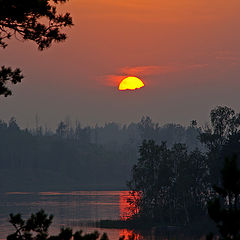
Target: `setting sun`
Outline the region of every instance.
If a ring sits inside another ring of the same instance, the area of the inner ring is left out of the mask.
[[[119,85],[119,90],[134,90],[144,87],[144,85],[143,81],[136,77],[127,77],[123,79]]]

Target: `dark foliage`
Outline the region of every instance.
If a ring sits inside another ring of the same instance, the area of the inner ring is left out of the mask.
[[[132,176],[128,185],[130,190],[131,197],[129,198],[130,208],[132,218],[145,220],[162,225],[192,225],[200,221],[206,221],[207,205],[207,201],[212,198],[216,197],[219,193],[213,190],[220,191],[220,188],[211,188],[212,185],[220,182],[220,171],[224,161],[224,157],[233,155],[233,153],[240,154],[240,114],[228,107],[223,107],[219,106],[211,111],[210,115],[211,125],[203,129],[197,128],[197,122],[193,121],[190,129],[196,134],[197,132],[201,141],[206,147],[206,151],[203,153],[196,148],[189,151],[185,145],[181,143],[174,144],[169,148],[165,142],[159,143],[157,131],[161,132],[161,128],[155,124],[148,118],[142,119],[140,128],[143,134],[148,140],[144,140],[139,150],[140,156],[137,163],[132,170]],[[236,174],[233,171],[233,179]],[[148,139],[152,136],[153,140]]]
[[[53,219],[53,215],[48,216],[44,211],[45,210],[41,210],[35,214],[32,214],[30,218],[25,221],[20,214],[15,214],[17,215],[10,214],[10,218],[9,222],[12,224],[15,229],[14,233],[7,236],[7,240],[71,240],[69,239],[78,240],[108,240],[108,235],[104,232],[102,236],[96,231],[91,233],[85,234],[80,230],[73,233],[72,228],[61,228],[60,233],[55,236],[49,236],[48,231]],[[131,239],[134,240],[134,238]]]
[[[0,47],[7,48],[7,42],[5,41],[10,39],[14,36],[18,39],[25,41],[26,40],[34,41],[38,45],[38,49],[41,50],[50,47],[53,42],[60,42],[66,40],[66,34],[60,31],[61,29],[73,25],[72,20],[69,13],[62,14],[58,14],[56,6],[57,4],[66,2],[67,0],[18,0],[0,0]],[[10,68],[3,67],[0,71],[0,95],[4,95],[6,97],[12,94],[12,93],[8,86],[11,83],[15,84],[21,81],[23,77],[19,69],[13,70]]]
[[[15,84],[19,83],[23,79],[23,75],[21,74],[21,70],[17,68],[18,69],[13,70],[9,67],[7,68],[4,66],[2,66],[0,72],[0,95],[4,95],[6,97],[10,95],[12,95],[12,91],[9,89],[7,85],[8,83]]]
[[[163,225],[186,225],[202,218],[206,215],[205,206],[208,188],[207,175],[207,167],[206,160],[203,154],[197,149],[189,153],[185,145],[181,144],[176,144],[171,148],[167,148],[166,143],[158,145],[150,139],[149,141],[144,141],[139,150],[140,156],[137,163],[132,170],[132,176],[131,180],[128,184],[131,196],[129,199],[131,213],[133,218],[141,218]]]
[[[53,217],[52,215],[48,216],[43,210],[41,210],[35,214],[32,214],[30,218],[27,220],[23,220],[21,215],[19,214],[13,215],[15,214],[10,214],[10,218],[9,222],[13,225],[15,229],[15,233],[12,234],[7,237],[7,240],[32,240],[30,239],[42,240],[47,239],[48,235],[48,230],[52,222]]]
[[[7,39],[11,39],[13,35],[19,37],[25,40],[31,40],[37,43],[40,50],[50,47],[50,46],[53,41],[56,42],[64,41],[66,39],[66,35],[60,31],[61,28],[73,25],[72,20],[69,13],[61,14],[57,14],[56,4],[66,2],[67,0],[20,0],[22,1],[14,0],[0,0],[0,46],[5,47],[7,46],[7,43],[3,40]]]
[[[222,240],[231,240],[229,239],[235,240],[240,239],[240,170],[237,161],[237,156],[233,156],[235,157],[225,159],[224,167],[221,172],[221,186],[214,186],[214,189],[217,195],[213,200],[209,201],[208,206],[208,212],[210,217],[216,224],[218,230],[218,234],[216,234],[215,238]],[[214,234],[210,233],[207,237],[208,240],[214,239]]]
[[[219,184],[221,176],[220,177],[220,172],[223,166],[224,158],[230,156],[234,153],[239,153],[240,131],[240,114],[235,112],[234,110],[228,107],[224,106],[218,106],[211,111],[210,116],[211,125],[206,127],[200,134],[200,139],[203,144],[207,147],[208,162],[210,174],[211,179],[210,180],[212,184]]]
[[[75,126],[71,124],[71,120],[61,121],[58,125],[56,131],[52,131],[39,125],[39,120],[36,120],[36,128],[22,130],[17,124],[16,119],[13,118],[7,123],[0,121],[0,177],[5,180],[0,183],[0,191],[10,191],[45,190],[56,189],[54,190],[79,189],[105,189],[125,189],[125,183],[129,177],[132,166],[136,163],[138,154],[138,147],[141,142],[141,131],[139,127],[139,123],[132,123],[127,126],[121,126],[115,123],[108,123],[101,127],[97,126],[93,127],[82,127],[78,121]],[[178,141],[174,137],[175,127],[159,126],[159,130],[156,135],[161,139],[171,142]],[[181,127],[183,133],[182,140],[189,143],[198,141],[195,139],[196,131],[191,127]],[[188,145],[189,149],[192,149],[194,145]],[[12,146],[14,146],[14,151],[12,151]],[[160,134],[163,130],[164,135]],[[190,131],[195,134],[189,134]]]

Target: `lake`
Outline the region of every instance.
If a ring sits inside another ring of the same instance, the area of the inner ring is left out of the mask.
[[[125,215],[127,206],[126,200],[128,196],[128,191],[76,191],[72,192],[39,192],[35,193],[29,192],[14,192],[0,193],[0,239],[5,239],[8,234],[13,233],[14,230],[8,221],[10,213],[21,213],[24,218],[27,217],[43,208],[48,214],[54,214],[53,224],[50,228],[50,234],[57,234],[61,226],[70,227],[77,231],[81,229],[85,232],[90,232],[97,230],[102,233],[106,231],[109,236],[110,240],[118,239],[121,235],[130,233],[128,230],[122,229],[99,229],[92,227],[87,227],[87,223],[103,219],[110,219],[112,220],[119,219]]]
[[[58,234],[61,227],[71,227],[74,231],[79,230],[83,230],[84,233],[92,232],[96,230],[101,233],[106,232],[111,240],[118,240],[121,235],[129,236],[133,232],[126,229],[101,229],[94,227],[91,223],[98,220],[117,220],[122,217],[126,216],[128,204],[127,205],[128,191],[74,191],[72,192],[14,192],[0,193],[0,240],[5,239],[8,234],[13,233],[14,229],[8,221],[10,212],[16,214],[20,212],[25,220],[31,213],[35,213],[41,209],[44,209],[46,213],[54,215],[53,223],[50,228],[49,234]],[[139,234],[136,235],[138,240],[156,240],[177,239],[183,240],[197,239],[177,235],[157,236],[150,232],[144,234],[144,237]]]

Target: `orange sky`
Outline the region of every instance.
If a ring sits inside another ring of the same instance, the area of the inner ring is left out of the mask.
[[[0,117],[7,120],[11,116],[16,116],[23,126],[33,126],[36,112],[41,122],[55,128],[57,120],[64,119],[67,115],[73,119],[77,118],[86,124],[103,123],[107,121],[127,122],[132,121],[137,121],[144,115],[148,115],[160,123],[177,122],[188,124],[192,119],[196,119],[203,123],[208,117],[209,110],[215,106],[223,104],[239,110],[240,70],[240,29],[240,0],[234,0],[127,0],[70,0],[68,4],[63,5],[62,8],[71,12],[76,26],[68,30],[69,38],[65,43],[56,45],[50,49],[39,53],[33,43],[24,43],[13,40],[9,42],[8,50],[0,50],[0,65],[18,66],[22,68],[26,77],[23,84],[14,87],[14,96],[0,101],[1,112]],[[138,75],[145,81],[146,87],[133,93],[125,93],[117,91],[117,85],[119,77],[129,75]]]

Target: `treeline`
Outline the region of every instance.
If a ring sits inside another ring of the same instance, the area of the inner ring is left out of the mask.
[[[210,125],[199,131],[199,139],[207,150],[203,152],[198,149],[188,150],[185,144],[179,143],[175,144],[171,147],[167,147],[165,143],[158,144],[152,140],[144,141],[140,147],[138,162],[133,166],[131,178],[128,184],[132,196],[129,198],[130,208],[130,218],[145,226],[146,224],[158,226],[196,226],[205,231],[209,224],[207,216],[207,205],[208,201],[218,196],[219,193],[225,197],[223,204],[231,206],[233,200],[235,208],[240,206],[239,195],[239,174],[235,168],[239,167],[240,159],[240,114],[227,107],[217,107],[210,112]],[[222,188],[229,188],[233,193],[212,186],[221,185],[221,171],[224,165],[224,160],[226,157],[235,159],[232,165],[228,164],[222,172],[225,184]],[[217,207],[211,211],[218,210]],[[226,171],[228,174],[223,175]],[[232,176],[228,173],[232,172]],[[216,222],[218,221],[216,216]]]
[[[171,146],[176,143],[185,143],[191,150],[197,147],[202,148],[201,144],[198,138],[201,128],[198,128],[196,120],[191,121],[190,125],[186,127],[179,124],[166,124],[160,127],[159,123],[154,123],[150,117],[146,116],[141,119],[139,123],[131,123],[128,125],[123,125],[113,122],[106,123],[104,126],[100,126],[90,127],[91,126],[82,127],[81,123],[77,121],[73,124],[71,120],[67,119],[64,121],[60,121],[55,131],[51,130],[46,127],[44,128],[36,123],[36,129],[25,129],[34,135],[41,136],[52,136],[54,135],[66,139],[70,139],[87,144],[92,143],[92,144],[108,146],[112,148],[118,148],[127,144],[133,144],[139,146],[144,139],[151,139],[158,142],[166,141],[168,146]],[[10,121],[17,121],[13,117]]]
[[[116,123],[108,123],[103,126],[88,127],[84,127],[78,122],[72,126],[69,121],[61,121],[55,131],[39,126],[34,129],[21,129],[18,125],[16,119],[11,118],[9,122],[0,121],[0,191],[45,190],[84,189],[124,189],[129,178],[132,166],[136,163],[138,156],[138,148],[144,139],[153,139],[159,143],[166,140],[168,146],[172,146],[175,143],[180,142],[187,145],[189,149],[202,148],[202,145],[197,137],[201,129],[196,126],[196,122],[192,122],[190,126],[186,127],[176,124],[169,124],[162,126],[152,121],[150,117],[143,117],[140,122],[122,126]]]

